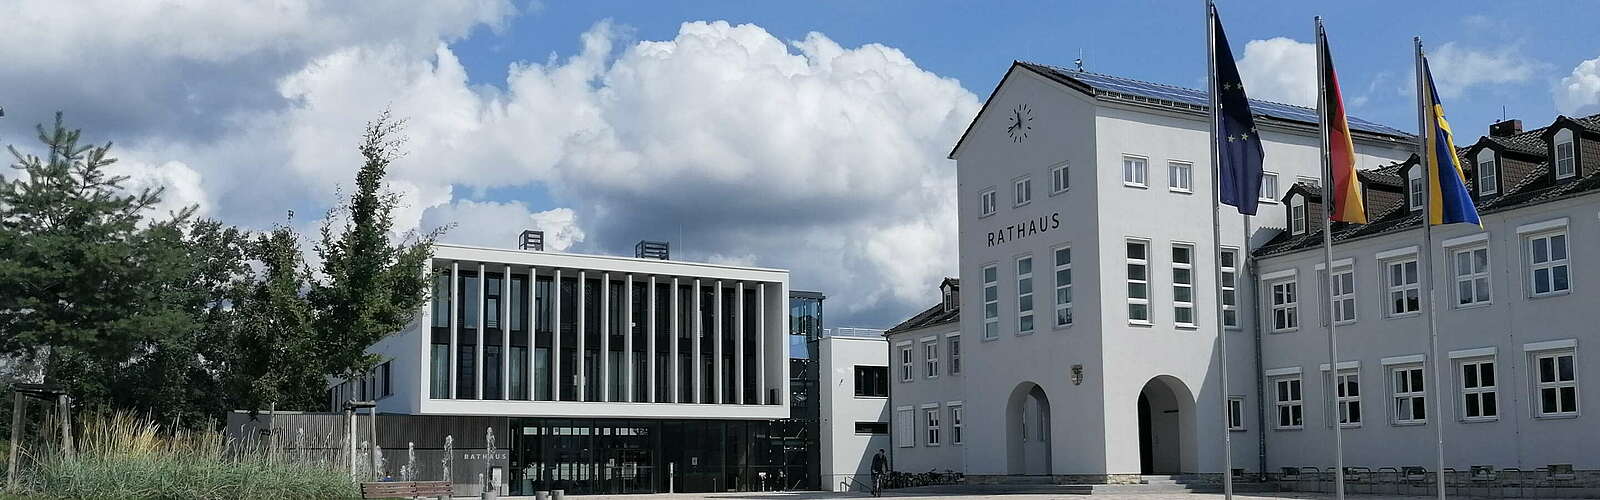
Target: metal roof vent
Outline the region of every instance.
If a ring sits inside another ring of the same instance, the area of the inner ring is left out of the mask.
[[[525,230],[520,234],[519,249],[526,251],[544,251],[544,235],[543,231],[533,230]]]
[[[641,240],[636,244],[635,251],[636,258],[646,258],[664,260],[669,260],[669,243],[660,241]]]

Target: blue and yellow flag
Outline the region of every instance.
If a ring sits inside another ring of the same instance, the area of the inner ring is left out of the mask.
[[[1423,67],[1429,100],[1426,104],[1428,109],[1425,119],[1432,133],[1427,136],[1426,147],[1429,154],[1425,155],[1427,164],[1430,216],[1430,224],[1437,225],[1460,223],[1468,223],[1481,226],[1481,222],[1466,184],[1464,172],[1457,155],[1452,133],[1442,106],[1427,62],[1424,57]]]

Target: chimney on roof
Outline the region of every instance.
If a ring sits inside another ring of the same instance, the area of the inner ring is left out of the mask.
[[[519,249],[526,251],[543,251],[544,247],[544,235],[543,231],[535,230],[525,230],[520,234]]]
[[[635,251],[636,258],[646,258],[664,260],[669,260],[669,243],[659,241],[641,240],[636,244]]]
[[[1509,120],[1501,120],[1490,125],[1488,134],[1492,137],[1509,137],[1523,132],[1522,122],[1518,119],[1513,119]]]

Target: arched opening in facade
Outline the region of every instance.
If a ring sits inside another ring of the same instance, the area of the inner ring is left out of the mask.
[[[1006,415],[1007,457],[1007,473],[1014,475],[1051,475],[1051,452],[1050,403],[1044,390],[1033,382],[1023,382],[1013,390],[1008,400]]]
[[[1187,387],[1175,377],[1163,375],[1152,379],[1145,384],[1138,398],[1138,416],[1140,459],[1140,471],[1144,474],[1178,474],[1197,471],[1196,462],[1196,414],[1194,397]]]

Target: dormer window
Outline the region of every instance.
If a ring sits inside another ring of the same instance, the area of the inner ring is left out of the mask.
[[[1554,151],[1555,155],[1554,168],[1557,180],[1576,176],[1576,163],[1573,132],[1570,128],[1557,131],[1554,137]]]
[[[1304,234],[1306,231],[1307,220],[1306,213],[1306,203],[1304,195],[1293,196],[1290,202],[1290,229],[1292,234]]]
[[[1418,165],[1411,168],[1408,174],[1407,191],[1408,208],[1413,211],[1422,209],[1424,205],[1423,196],[1424,193],[1421,172],[1424,167]]]
[[[1494,151],[1486,148],[1478,153],[1476,160],[1476,176],[1478,193],[1481,197],[1498,193],[1498,179],[1497,164]]]

